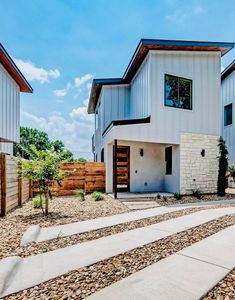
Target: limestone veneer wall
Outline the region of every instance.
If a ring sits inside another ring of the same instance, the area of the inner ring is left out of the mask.
[[[180,194],[190,194],[193,189],[198,189],[204,193],[217,193],[218,163],[218,157],[219,153],[218,142],[219,137],[217,136],[196,134],[185,133],[181,134],[180,153]],[[205,152],[205,156],[204,157],[200,154],[204,148]]]

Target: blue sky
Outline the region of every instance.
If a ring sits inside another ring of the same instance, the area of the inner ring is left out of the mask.
[[[47,132],[51,138],[62,139],[68,148],[72,150],[76,156],[84,156],[91,159],[91,136],[93,132],[93,117],[86,115],[86,108],[92,77],[121,77],[141,37],[142,38],[177,39],[218,41],[235,41],[235,0],[196,0],[192,1],[188,0],[117,0],[42,0],[38,1],[28,0],[0,0],[1,10],[0,27],[0,41],[16,62],[34,88],[34,94],[21,94],[21,124],[41,129]],[[224,67],[235,58],[234,49],[221,60]]]

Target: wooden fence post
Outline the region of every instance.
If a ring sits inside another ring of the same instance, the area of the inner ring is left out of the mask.
[[[0,153],[0,157],[1,173],[1,206],[1,216],[5,216],[6,214],[6,178],[6,155],[4,153]]]
[[[18,206],[21,206],[22,204],[22,166],[21,162],[18,162],[18,166],[17,164],[18,170]]]
[[[30,199],[33,198],[33,182],[30,178],[29,180],[29,197]]]

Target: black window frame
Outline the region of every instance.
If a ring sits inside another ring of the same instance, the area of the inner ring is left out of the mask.
[[[101,151],[101,162],[104,162],[104,148],[102,148]]]
[[[224,126],[227,126],[232,125],[233,121],[233,105],[234,104],[230,103],[224,106]],[[231,110],[230,112],[231,114],[230,119],[227,118],[228,109],[230,108],[231,106]],[[229,119],[230,122],[228,122]]]
[[[166,166],[166,170],[165,174],[168,175],[172,175],[172,146],[168,147],[166,147],[165,150],[165,158]]]
[[[178,76],[165,73],[164,76],[164,106],[174,108],[186,110],[192,111],[193,109],[193,80],[191,79]],[[189,81],[190,83],[190,89],[191,87],[190,96],[190,108],[186,108],[178,106],[173,106],[166,103],[166,79],[167,75],[168,77],[172,77],[178,79],[178,103],[179,101],[180,96],[179,93],[179,81],[180,79]]]

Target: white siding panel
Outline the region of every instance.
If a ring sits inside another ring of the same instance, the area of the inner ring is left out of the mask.
[[[96,131],[95,136],[95,146],[96,150],[95,152],[97,155],[98,161],[100,161],[100,154],[103,147],[102,134],[112,121],[117,120],[122,120],[129,119],[130,113],[130,105],[129,100],[130,96],[129,87],[128,85],[115,85],[113,86],[103,86],[100,95],[98,103],[97,108],[99,107],[98,112],[98,120],[100,120],[99,125]]]
[[[235,164],[235,112],[235,72],[232,72],[227,78],[223,80],[222,84],[222,88],[221,115],[221,133],[226,142],[228,148],[229,154],[230,164]],[[228,104],[232,103],[233,105],[233,121],[232,125],[224,126],[224,106],[228,105]]]
[[[18,86],[3,67],[0,63],[0,137],[12,141],[19,142],[19,137],[20,115],[20,90]]]
[[[154,135],[157,141],[165,143],[179,143],[179,136],[181,132],[187,132],[203,134],[219,135],[220,127],[220,59],[220,53],[214,52],[203,53],[201,52],[187,52],[165,51],[151,51],[150,62],[151,60],[151,76],[150,80],[151,108],[152,135]],[[192,101],[193,109],[192,111],[168,107],[164,106],[164,74],[170,74],[191,79],[193,82],[193,90]]]
[[[146,60],[145,60],[134,78],[131,83],[130,98],[130,117],[131,119],[142,118],[148,117],[150,114],[150,97],[149,93],[150,89],[149,88],[150,73],[149,56],[147,56]]]
[[[13,155],[13,143],[1,143],[0,141],[0,154],[1,152],[6,153],[12,155]]]

